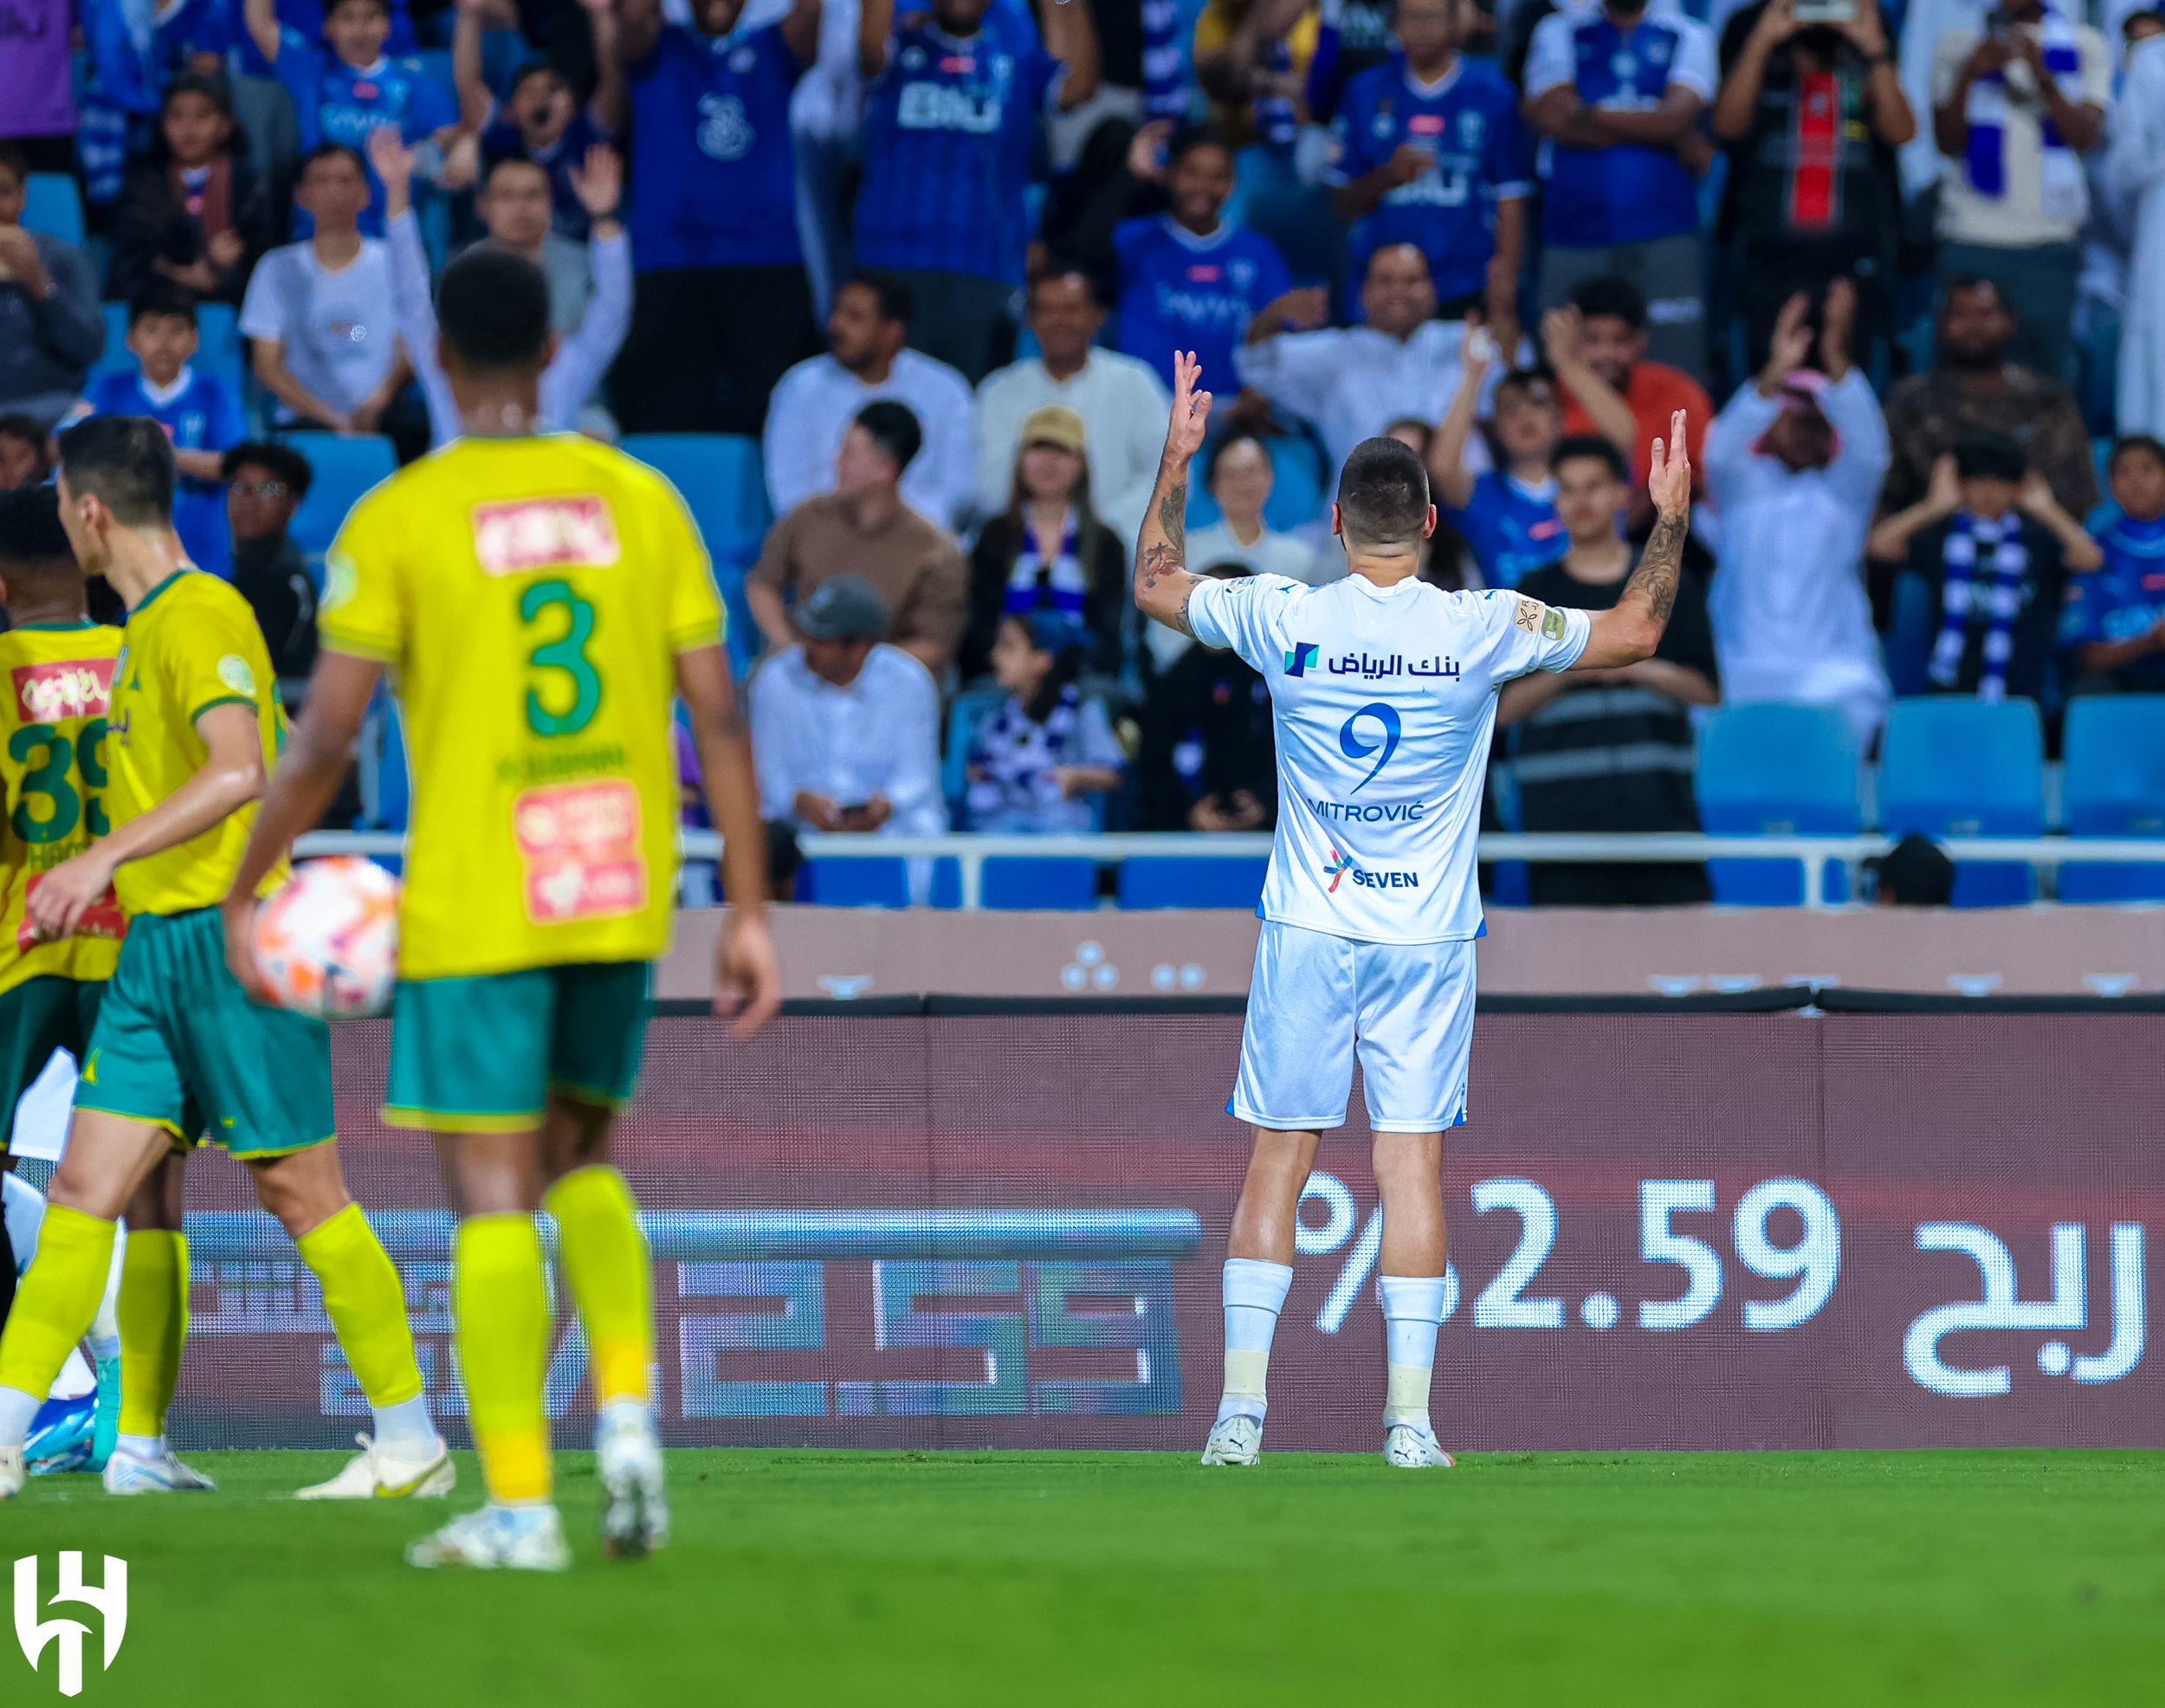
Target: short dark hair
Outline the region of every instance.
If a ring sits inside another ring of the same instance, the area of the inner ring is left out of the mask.
[[[880,399],[867,404],[860,410],[853,420],[895,464],[898,475],[906,469],[922,446],[922,430],[917,417],[907,405],[891,399]]]
[[[880,317],[883,321],[908,324],[912,318],[914,307],[914,294],[906,281],[894,275],[860,271],[845,280],[843,288],[856,287],[870,292],[876,300]]]
[[[10,171],[19,182],[26,181],[30,174],[29,157],[24,151],[12,142],[0,140],[0,169]]]
[[[1953,448],[1958,477],[1965,479],[1991,479],[2019,483],[2026,473],[2027,462],[2021,446],[2009,436],[1999,433],[1982,432],[1963,436]]]
[[[47,442],[48,434],[34,417],[19,411],[0,414],[0,437],[11,437],[34,443],[42,449]]]
[[[1596,434],[1568,435],[1559,441],[1551,456],[1551,467],[1560,469],[1566,461],[1589,458],[1602,463],[1615,480],[1628,484],[1630,475],[1629,468],[1623,453],[1612,441]]]
[[[2017,319],[2016,311],[2006,291],[1996,278],[1981,273],[1968,272],[1951,275],[1942,285],[1936,311],[1937,315],[1943,316],[1953,298],[1959,294],[1981,289],[1992,292],[1999,309],[2012,320]]]
[[[512,151],[494,154],[483,161],[478,187],[485,191],[499,171],[506,167],[522,167],[541,172],[545,183],[551,181],[548,167],[523,152]]]
[[[326,18],[342,5],[359,3],[371,5],[388,15],[391,10],[390,0],[325,0],[323,12]]]
[[[1211,445],[1205,458],[1204,482],[1206,489],[1214,480],[1221,460],[1231,450],[1243,443],[1253,444],[1269,456],[1269,444],[1263,433],[1252,425],[1236,424],[1224,430]]]
[[[1903,837],[1887,853],[1865,862],[1866,873],[1873,879],[1877,898],[1897,905],[1941,907],[1949,905],[1955,877],[1954,864],[1942,850],[1923,835],[1913,832]]]
[[[1107,306],[1102,289],[1089,268],[1082,262],[1071,257],[1056,255],[1049,258],[1030,278],[1028,292],[1030,302],[1033,305],[1037,290],[1044,284],[1072,278],[1082,283],[1091,305],[1102,308]]]
[[[1173,133],[1167,144],[1166,158],[1168,164],[1178,160],[1199,148],[1214,148],[1232,155],[1233,145],[1223,129],[1212,123],[1194,123],[1181,126]]]
[[[236,445],[223,454],[220,467],[221,478],[230,482],[243,467],[253,466],[262,468],[287,487],[296,499],[304,496],[313,482],[313,469],[305,456],[288,444],[268,441],[248,441]]]
[[[1544,364],[1537,364],[1530,366],[1514,367],[1507,371],[1496,382],[1495,391],[1499,394],[1506,389],[1524,392],[1538,385],[1548,388],[1553,396],[1559,385],[1554,372]]]
[[[196,94],[210,101],[219,113],[235,126],[227,138],[226,150],[229,154],[242,152],[246,142],[237,126],[229,89],[223,75],[209,75],[194,72],[182,72],[169,81],[159,98],[159,115],[162,119],[176,99],[184,94]],[[165,159],[168,150],[161,125],[152,146],[154,157]]]
[[[1569,301],[1586,319],[1598,316],[1619,318],[1633,329],[1644,328],[1648,313],[1644,294],[1627,280],[1608,275],[1581,281],[1570,293]]]
[[[517,68],[509,85],[508,96],[514,99],[522,87],[532,78],[540,75],[553,76],[568,86],[570,81],[558,66],[546,59],[536,58],[527,61]]]
[[[74,494],[97,495],[120,525],[132,527],[160,527],[171,523],[176,469],[171,443],[162,425],[139,415],[94,416],[61,432],[58,440],[62,477]]]
[[[2108,476],[2116,471],[2123,456],[2132,453],[2146,454],[2165,467],[2165,443],[2156,437],[2145,433],[2121,435],[2113,443],[2107,462]]]
[[[127,325],[131,330],[143,319],[152,317],[169,317],[183,319],[192,327],[197,326],[197,311],[194,297],[184,289],[168,285],[152,285],[136,296],[129,305]]]
[[[1362,440],[1348,456],[1341,474],[1337,494],[1342,531],[1350,540],[1373,546],[1412,545],[1421,540],[1431,502],[1427,474],[1417,453],[1395,438],[1380,437]]]
[[[358,150],[347,145],[327,140],[318,144],[302,153],[296,163],[294,179],[296,184],[304,180],[310,167],[324,160],[333,159],[345,159],[366,180],[368,170],[365,159]]]
[[[485,245],[468,249],[445,268],[439,288],[436,311],[439,327],[449,348],[468,366],[479,371],[503,371],[540,366],[545,358],[551,326],[548,284],[541,270],[524,257]]]
[[[47,484],[0,492],[0,564],[30,566],[35,569],[63,562],[72,568],[75,560],[61,521],[57,489]]]

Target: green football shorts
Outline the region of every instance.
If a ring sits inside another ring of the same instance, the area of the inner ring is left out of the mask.
[[[198,1108],[203,1135],[241,1158],[266,1158],[307,1148],[334,1137],[328,1026],[321,1020],[252,1001],[226,966],[220,916],[216,908],[132,918],[99,1015],[74,1106],[164,1125],[184,1141],[195,1138]]]
[[[0,993],[0,1156],[8,1154],[15,1111],[56,1049],[66,1049],[80,1064],[84,1061],[107,987],[105,980],[79,980],[55,975],[40,975]]]
[[[443,1132],[521,1131],[539,1126],[549,1095],[614,1110],[629,1106],[635,1090],[650,1002],[651,967],[645,961],[570,964],[472,976],[401,981],[396,990],[385,1121],[389,1125]]]

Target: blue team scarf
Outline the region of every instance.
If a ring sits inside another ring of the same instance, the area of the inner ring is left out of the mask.
[[[1179,0],[1142,0],[1140,10],[1144,108],[1146,119],[1186,119],[1191,106]]]
[[[1070,512],[1056,553],[1048,558],[1035,531],[1024,522],[1022,544],[1004,598],[1003,611],[1024,616],[1040,610],[1050,610],[1081,620],[1089,584],[1079,554],[1077,519]]]
[[[1298,139],[1298,117],[1295,104],[1289,97],[1275,94],[1257,97],[1252,105],[1253,119],[1259,139],[1273,151],[1289,154]],[[1282,37],[1271,42],[1262,57],[1262,69],[1276,77],[1289,75],[1293,68],[1288,42]]]
[[[1965,107],[1968,129],[1964,163],[1967,181],[1978,195],[1997,198],[2006,194],[2005,122],[2008,108],[2007,82],[2003,72],[1992,72],[1978,78],[1971,86]],[[2043,153],[2041,177],[2042,211],[2049,217],[2080,217],[2084,188],[2082,163],[2046,115],[2039,113]],[[2069,101],[2080,99],[2080,66],[2074,26],[2055,6],[2048,5],[2039,26],[2044,65]]]
[[[1974,618],[1981,612],[1987,624],[1981,651],[1981,676],[1974,693],[1981,701],[1995,702],[2005,698],[2007,670],[2013,653],[2013,624],[2021,611],[2023,586],[2029,563],[2018,518],[1988,520],[1961,512],[1954,517],[1944,545],[1942,624],[1926,673],[1933,685],[1949,691],[1957,689]]]
[[[1053,773],[1064,764],[1063,757],[1079,729],[1081,691],[1071,683],[1063,689],[1050,715],[1041,723],[1031,719],[1021,699],[1011,695],[980,724],[972,748],[967,800],[973,819],[981,821],[1002,811],[1046,805],[1062,798]]]

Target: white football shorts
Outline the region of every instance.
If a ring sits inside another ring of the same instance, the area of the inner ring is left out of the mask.
[[[1248,1124],[1279,1130],[1324,1130],[1344,1124],[1356,1057],[1362,1071],[1371,1130],[1418,1132],[1444,1129],[1464,1122],[1475,1006],[1475,944],[1468,940],[1403,945],[1361,941],[1267,920],[1262,923],[1249,998],[1238,1080],[1227,1111]]]

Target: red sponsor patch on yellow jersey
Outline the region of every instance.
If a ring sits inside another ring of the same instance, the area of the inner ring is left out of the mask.
[[[20,717],[26,722],[49,723],[72,718],[104,715],[107,713],[116,660],[109,657],[19,665],[10,672]]]
[[[475,559],[484,573],[495,577],[548,568],[612,567],[621,560],[621,544],[608,502],[596,495],[571,495],[527,499],[475,506],[472,512]]]

